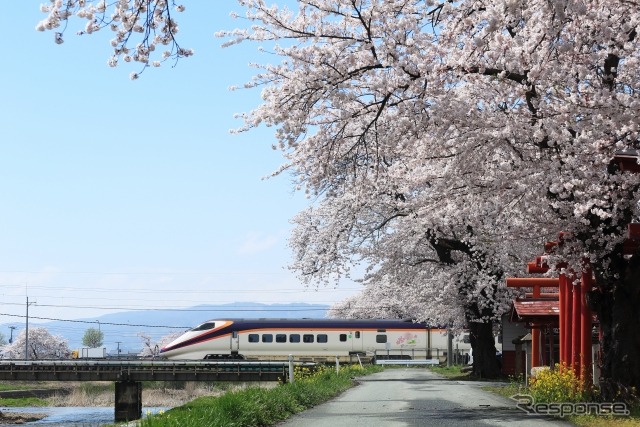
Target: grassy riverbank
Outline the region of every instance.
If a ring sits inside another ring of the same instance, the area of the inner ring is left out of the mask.
[[[46,400],[44,399],[32,397],[26,398],[0,398],[0,407],[12,407],[16,408],[33,407],[42,407],[49,406]]]
[[[17,384],[13,383],[4,383],[0,382],[0,391],[19,390],[25,390],[29,389],[34,388],[34,384],[27,384],[22,382]],[[37,384],[39,383],[34,383]]]
[[[315,373],[302,370],[296,371],[296,381],[292,384],[286,384],[271,388],[253,387],[228,392],[220,396],[199,398],[182,406],[170,410],[162,414],[150,416],[139,423],[139,427],[240,427],[273,425],[297,413],[326,401],[355,385],[354,377],[381,371],[382,367],[372,366],[361,368],[357,365],[350,367],[342,366],[338,374],[334,368],[325,368]]]
[[[5,391],[36,390],[41,392],[42,397],[14,397],[0,396],[0,407],[11,407],[15,408],[26,407],[114,407],[115,391],[113,382],[66,382],[62,384],[58,382],[9,382],[0,384],[0,392]],[[169,407],[178,406],[202,396],[220,395],[231,389],[244,386],[236,383],[177,382],[156,382],[143,382],[143,401],[146,406]],[[44,390],[51,390],[46,397]],[[271,386],[271,382],[264,385]]]

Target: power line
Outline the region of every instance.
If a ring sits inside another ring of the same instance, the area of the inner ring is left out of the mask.
[[[91,289],[99,293],[108,293],[111,295],[105,296],[98,295],[92,296],[86,296],[87,288],[70,288],[72,287],[61,288],[38,286],[31,286],[43,292],[33,296],[40,299],[54,300],[87,301],[94,301],[98,299],[102,301],[121,301],[121,298],[109,298],[119,292],[126,293],[128,299],[132,301],[140,300],[144,300],[144,305],[148,306],[150,302],[161,303],[166,301],[167,297],[171,298],[173,305],[181,305],[185,306],[198,304],[209,299],[206,295],[212,295],[227,294],[229,290],[207,290],[203,291],[189,290],[158,290],[112,289]],[[266,295],[301,294],[306,290],[293,290],[289,289],[273,290],[275,289],[265,290],[253,289],[251,290],[240,290],[233,292],[241,295],[250,293],[254,295],[259,294]],[[331,291],[334,295],[337,293],[347,293],[356,292],[358,289],[351,288],[347,289],[319,289],[313,292],[317,295],[322,294],[327,295]],[[12,296],[0,291],[3,295],[5,300],[4,304],[22,305],[22,303],[11,302]],[[165,298],[150,298],[146,295],[153,292],[155,294],[161,293]],[[187,298],[171,297],[171,295],[177,293]],[[331,304],[336,301],[316,301],[316,303],[324,303]],[[194,297],[199,296],[199,299],[188,298],[190,296]],[[270,297],[264,297],[269,301]],[[15,299],[19,296],[15,294]],[[163,307],[162,303],[159,306]]]
[[[232,312],[236,311],[245,312],[267,312],[272,311],[274,312],[289,311],[295,312],[300,311],[325,311],[327,308],[305,308],[302,304],[297,308],[293,308],[289,305],[283,307],[257,308],[249,305],[245,306],[235,306],[227,309],[209,308],[198,309],[188,308],[173,308],[151,307],[145,308],[125,306],[121,305],[116,307],[106,306],[72,305],[40,304],[32,304],[38,307],[70,308],[83,309],[112,310],[143,311],[160,311],[183,312]],[[17,303],[1,303],[4,305],[25,305]]]
[[[157,328],[189,329],[193,326],[178,326],[156,325],[133,324],[119,323],[102,322],[103,325],[120,326],[140,327]],[[67,322],[74,323],[93,324],[96,322],[94,321],[72,320],[68,319],[53,318],[43,317],[29,316],[30,319],[46,320],[53,321]],[[2,315],[12,317],[17,317],[24,318],[27,316],[21,315],[16,315],[4,313],[0,313]]]
[[[168,309],[164,310],[160,309],[156,311],[182,311],[207,312],[216,311],[225,312],[229,311],[234,312],[248,312],[281,311],[326,311],[326,309],[287,309],[273,310],[257,309],[224,309],[220,310],[190,309]],[[193,326],[180,326],[158,325],[132,324],[124,323],[101,322],[102,325],[135,327],[158,328],[185,329],[189,329]],[[86,320],[75,320],[56,318],[43,317],[29,316],[30,319],[46,320],[73,323],[90,324],[94,324],[96,321]],[[0,316],[5,315],[3,316],[25,318],[25,315],[19,315],[4,313],[0,313]],[[348,308],[333,311],[344,311],[356,308],[358,307]],[[44,305],[42,306],[57,307],[70,307],[68,306],[64,306]],[[389,307],[382,306],[376,308],[384,309]],[[92,308],[90,307],[73,307],[76,308]],[[141,311],[146,309],[137,309]]]
[[[113,298],[98,296],[88,297],[66,296],[54,296],[42,294],[31,295],[37,298],[49,300],[96,301],[94,300],[107,301],[122,301],[123,297]],[[220,301],[220,298],[206,298],[202,297],[197,299],[182,299],[170,298],[172,305],[179,305],[175,303],[183,303],[191,305],[201,305],[207,301]],[[147,298],[143,296],[134,296],[130,294],[126,294],[127,299],[133,302],[140,301],[144,301],[144,305],[147,307],[149,302],[166,302],[168,298],[167,294],[162,298]],[[23,303],[9,302],[2,302],[7,305],[23,305]],[[265,303],[279,303],[277,302],[271,302],[269,297],[265,299],[259,299]],[[326,303],[330,304],[335,301],[314,301],[319,304]],[[225,304],[224,302],[218,302],[218,305]],[[291,304],[302,303],[298,301],[299,302],[291,302]],[[235,302],[241,302],[236,300],[237,301],[229,300]]]
[[[6,271],[0,271],[0,274],[49,274],[53,273],[61,275],[67,274],[90,275],[126,275],[169,276],[244,276],[249,275],[253,276],[260,275],[287,275],[287,273],[279,272],[232,272],[164,272],[160,271],[156,272],[115,272],[83,271],[19,271],[8,270]]]
[[[265,292],[276,293],[284,291],[298,292],[311,289],[308,287],[301,286],[296,288],[274,288],[242,289],[234,290],[234,292]],[[50,289],[77,290],[86,291],[87,287],[80,287],[72,285],[50,283],[50,285],[30,285],[28,289]],[[113,287],[103,288],[92,287],[90,291],[102,291],[109,292],[116,291],[139,292],[157,292],[159,289],[150,289],[114,288]],[[312,286],[313,292],[320,292],[324,291],[331,292],[345,290],[343,291],[359,290],[363,288],[359,287],[325,287],[324,286],[316,288]],[[229,292],[229,289],[176,289],[175,292],[206,293],[222,293]],[[15,284],[10,283],[0,284],[0,287],[8,287],[15,288]],[[161,289],[165,292],[172,290]]]
[[[75,306],[65,305],[43,304],[37,304],[38,307],[76,308],[89,309],[107,309],[109,310],[126,308],[129,311],[160,311],[183,312],[233,312],[237,311],[242,312],[271,312],[291,311],[295,312],[314,311],[326,311],[328,308],[305,308],[301,306],[297,308],[281,307],[283,308],[236,308],[244,306],[236,306],[232,308],[225,309],[211,308],[199,309],[159,308],[127,308],[127,306],[110,307],[98,306]]]

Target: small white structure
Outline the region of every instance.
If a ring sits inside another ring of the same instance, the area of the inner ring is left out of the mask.
[[[106,348],[80,348],[82,349],[73,350],[71,354],[73,359],[102,358],[106,358],[107,355]]]

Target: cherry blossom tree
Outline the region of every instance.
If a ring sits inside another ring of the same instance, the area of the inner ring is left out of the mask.
[[[381,317],[412,318],[435,326],[456,329],[469,328],[474,350],[474,373],[484,377],[497,376],[499,368],[495,357],[494,324],[510,307],[511,295],[504,287],[505,268],[513,263],[499,245],[493,249],[490,239],[475,236],[472,229],[453,226],[447,223],[452,217],[437,215],[438,204],[434,198],[427,216],[424,211],[424,188],[414,187],[411,192],[417,199],[407,196],[389,197],[378,187],[369,194],[351,195],[347,197],[325,196],[322,202],[300,214],[293,220],[296,225],[291,241],[295,260],[292,267],[300,272],[303,280],[311,282],[321,279],[328,283],[350,274],[349,270],[355,263],[354,256],[370,267],[363,281],[367,286],[361,295],[338,304],[332,308],[331,314],[343,317]],[[503,216],[486,216],[493,221]],[[512,265],[512,271],[520,266]]]
[[[298,229],[291,240],[296,254],[293,266],[305,276],[334,279],[347,272],[354,261],[364,261],[387,272],[405,265],[397,255],[411,253],[417,243],[430,250],[417,254],[413,264],[430,273],[430,264],[453,267],[453,277],[461,277],[460,299],[496,300],[490,282],[499,283],[511,268],[510,258],[523,264],[537,254],[521,244],[532,238],[539,247],[562,230],[571,236],[560,255],[579,276],[588,259],[597,277],[598,312],[603,332],[605,394],[613,395],[620,388],[640,385],[640,337],[634,332],[640,300],[638,254],[625,257],[622,246],[628,224],[637,216],[639,176],[624,173],[611,162],[618,152],[638,153],[638,28],[640,9],[635,1],[368,1],[364,2],[316,0],[299,2],[296,12],[251,0],[243,1],[252,29],[223,33],[231,42],[272,40],[281,43],[272,49],[283,61],[265,65],[252,84],[263,87],[263,104],[246,116],[245,130],[263,124],[276,127],[277,146],[288,160],[281,170],[293,172],[298,183],[320,206],[318,218],[296,219]],[[412,223],[414,234],[401,232],[400,219]],[[475,313],[476,320],[486,319],[491,311]]]
[[[367,268],[364,282],[369,287],[396,285],[399,294],[411,292],[424,307],[423,317],[468,324],[475,328],[474,359],[484,358],[475,346],[485,341],[487,326],[503,309],[508,296],[503,286],[504,278],[538,253],[541,245],[563,231],[569,236],[558,255],[579,278],[589,263],[598,281],[590,300],[594,301],[603,333],[603,393],[608,398],[640,383],[640,335],[634,332],[640,316],[640,254],[624,254],[623,245],[628,225],[637,219],[640,176],[626,173],[613,160],[618,152],[638,156],[640,61],[638,34],[640,8],[636,1],[562,0],[437,1],[433,0],[306,0],[296,2],[296,9],[266,5],[263,0],[241,0],[250,28],[218,33],[231,45],[245,41],[266,42],[280,62],[264,64],[248,87],[262,87],[263,103],[245,116],[244,132],[262,124],[275,127],[276,148],[282,151],[286,162],[277,173],[290,172],[297,186],[308,194],[314,204],[294,220],[296,228],[290,242],[295,253],[292,266],[306,282],[329,283],[353,273],[359,263]],[[122,0],[117,5],[162,4],[167,2]],[[85,3],[59,1],[54,4],[85,10]],[[438,294],[446,303],[438,306]]]
[[[403,293],[398,291],[398,289],[393,283],[384,283],[377,283],[376,286],[367,286],[360,293],[333,304],[327,313],[328,317],[339,318],[368,319],[424,319],[425,315],[424,308],[411,292]]]
[[[44,327],[29,328],[28,345],[29,359],[33,360],[44,359],[59,359],[68,358],[70,353],[67,340],[60,336],[53,335]],[[4,358],[9,359],[25,359],[26,341],[25,331],[23,329],[14,340],[3,348]]]
[[[143,344],[143,350],[137,355],[140,357],[157,357],[159,354],[159,350],[168,344],[176,339],[184,333],[182,332],[177,332],[166,335],[157,340],[155,340],[151,335],[142,332],[137,334],[141,340]]]

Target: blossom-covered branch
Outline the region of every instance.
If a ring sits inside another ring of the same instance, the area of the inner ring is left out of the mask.
[[[179,28],[173,16],[173,12],[184,12],[185,5],[178,4],[173,0],[119,0],[112,3],[103,0],[93,3],[82,0],[50,0],[50,3],[41,5],[41,11],[48,16],[35,26],[38,31],[54,30],[55,42],[61,44],[64,40],[64,34],[72,17],[86,21],[83,29],[78,31],[78,35],[91,34],[106,27],[114,32],[114,37],[110,42],[114,52],[108,61],[109,66],[116,67],[120,61],[141,63],[143,67],[150,66],[159,67],[162,62],[171,59],[175,61],[193,55],[193,50],[180,47],[176,38]],[[130,77],[135,80],[140,74],[133,72]]]

